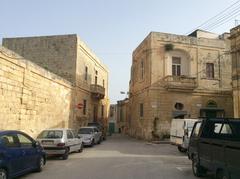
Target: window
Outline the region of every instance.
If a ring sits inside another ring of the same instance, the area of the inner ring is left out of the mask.
[[[104,105],[102,105],[101,110],[101,115],[103,119],[104,116]]]
[[[181,76],[181,58],[179,57],[172,57],[172,75],[175,76]]]
[[[143,103],[141,103],[140,106],[140,117],[143,117],[144,116],[144,112]]]
[[[7,135],[5,135],[1,136],[1,143],[5,146],[10,148],[19,147],[19,143],[18,141],[17,136],[9,134]]]
[[[199,135],[200,128],[202,123],[201,122],[197,122],[195,125],[195,126],[192,132],[192,137],[198,137]]]
[[[221,123],[215,123],[214,126],[214,132],[215,134],[219,134],[221,129],[222,125]]]
[[[45,131],[41,132],[37,138],[46,139],[61,139],[63,135],[63,132],[60,130],[43,130]]]
[[[231,128],[229,124],[223,124],[222,129],[220,134],[232,134],[232,132]]]
[[[88,67],[86,65],[85,70],[85,79],[87,82],[88,78]]]
[[[31,139],[21,134],[17,134],[20,144],[21,147],[24,148],[29,148],[33,147],[33,143]]]
[[[142,58],[141,63],[141,79],[145,78],[144,77],[144,62]]]
[[[71,131],[69,129],[67,132],[67,137],[68,139],[72,139],[73,137],[73,135]]]
[[[206,63],[206,77],[209,79],[213,79],[214,77],[214,64],[212,63]]]
[[[97,85],[97,76],[95,76],[95,85]]]
[[[213,138],[221,139],[226,140],[233,140],[234,138],[235,137],[229,124],[225,123],[217,122],[218,123],[214,123],[214,127],[213,134],[211,129],[210,127],[210,132],[208,137]]]
[[[87,107],[87,100],[83,100],[83,115],[86,115]]]

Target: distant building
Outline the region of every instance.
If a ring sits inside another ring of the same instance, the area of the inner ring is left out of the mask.
[[[130,112],[129,111],[129,100],[127,97],[126,99],[117,101],[117,124],[119,133],[122,133],[127,134],[128,132],[129,124],[128,126],[130,118],[129,117]]]
[[[116,104],[112,104],[110,105],[109,114],[109,121],[108,130],[110,134],[114,133],[118,133],[117,118],[117,106]]]
[[[240,54],[239,56],[240,48],[240,26],[234,27],[236,28],[231,29],[231,38],[230,36],[231,42],[231,46],[232,64],[232,77],[233,91],[233,95],[234,113],[234,117],[236,118],[240,118]]]
[[[161,139],[169,136],[170,124],[172,118],[196,118],[200,116],[205,117],[233,117],[233,110],[231,76],[231,59],[229,54],[230,48],[230,42],[227,38],[229,34],[224,34],[220,36],[205,31],[197,30],[188,36],[178,35],[156,32],[151,32],[134,51],[132,57],[132,61],[129,100],[129,108],[130,114],[129,131],[130,135],[140,138],[147,139]]]
[[[108,92],[108,69],[77,35],[73,34],[71,35],[66,35],[46,36],[34,37],[4,38],[3,41],[3,46],[19,54],[25,58],[33,62],[51,72],[71,82],[73,88],[73,92],[71,98],[71,105],[74,110],[73,110],[71,115],[72,117],[70,126],[77,128],[93,121],[98,121],[102,123],[106,126],[108,125],[107,119],[108,117],[109,99]]]

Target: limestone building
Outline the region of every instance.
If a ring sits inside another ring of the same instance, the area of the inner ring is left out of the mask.
[[[222,116],[229,117],[233,116],[232,104],[231,67],[231,59],[229,54],[230,46],[230,42],[227,38],[230,34],[224,34],[220,36],[204,31],[198,30],[188,36],[178,35],[156,32],[151,32],[134,51],[132,57],[132,62],[129,94],[129,111],[131,111],[129,118],[129,131],[130,135],[144,139],[163,138],[169,136],[170,123],[172,118],[185,118],[210,117],[218,117]]]
[[[128,132],[129,125],[128,124],[129,121],[128,121],[130,113],[132,113],[129,110],[129,99],[127,98],[123,99],[125,100],[121,100],[117,101],[117,124],[119,133],[127,134]]]
[[[108,128],[109,134],[116,133],[118,133],[117,118],[117,104],[112,104],[110,105],[109,114],[109,124]]]
[[[17,53],[52,73],[53,73],[70,82],[72,86],[71,105],[71,124],[68,126],[75,128],[85,125],[89,122],[96,121],[102,122],[107,127],[108,110],[109,106],[108,87],[108,69],[77,35],[72,34],[70,35],[42,36],[38,37],[30,37],[8,38],[3,38],[3,46]],[[47,87],[45,90],[48,91]]]
[[[240,55],[240,26],[236,26],[238,27],[232,28],[230,34],[231,32],[230,40],[231,38],[231,45],[232,63],[232,75],[233,91],[233,95],[234,113],[234,117],[236,118],[240,118]]]

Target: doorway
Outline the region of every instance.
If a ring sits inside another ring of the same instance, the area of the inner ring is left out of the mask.
[[[98,120],[98,105],[95,104],[93,109],[94,121],[95,122],[99,121]]]

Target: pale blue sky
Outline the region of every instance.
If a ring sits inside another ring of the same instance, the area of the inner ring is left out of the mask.
[[[28,0],[1,0],[0,5],[0,38],[6,37],[25,36],[53,35],[58,34],[70,34],[74,33],[78,34],[81,38],[101,59],[108,67],[110,71],[110,97],[112,104],[126,96],[119,91],[128,91],[128,85],[130,76],[131,58],[132,52],[145,37],[152,31],[180,34],[184,34],[188,32],[235,2],[237,0],[117,0]],[[232,20],[222,26],[213,30],[213,32],[221,33],[227,31],[234,26],[234,20]]]

